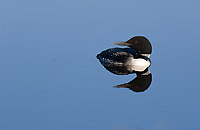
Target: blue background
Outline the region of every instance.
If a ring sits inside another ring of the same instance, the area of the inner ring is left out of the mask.
[[[196,0],[174,0],[172,1],[146,0],[48,0],[1,0],[0,9],[0,85],[0,130],[64,130],[68,129],[73,130],[89,129],[104,130],[176,130],[200,129],[199,119],[200,115],[199,69],[200,63],[199,58],[200,54],[199,47],[200,21],[199,8],[200,2]],[[127,89],[121,89],[113,88],[112,86],[128,82],[137,76],[135,75],[121,76],[115,75],[105,70],[96,58],[96,54],[108,48],[117,47],[111,43],[128,40],[132,36],[144,35],[151,41],[153,48],[153,52],[151,56],[152,63],[150,70],[153,76],[153,80],[150,88],[143,93],[135,93]]]

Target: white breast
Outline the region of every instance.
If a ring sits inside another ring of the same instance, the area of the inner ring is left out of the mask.
[[[131,66],[132,70],[138,71],[142,72],[143,71],[148,67],[149,67],[151,63],[150,62],[149,60],[147,61],[141,58],[135,59],[131,57],[130,57],[126,60],[128,61],[124,64],[130,66]]]

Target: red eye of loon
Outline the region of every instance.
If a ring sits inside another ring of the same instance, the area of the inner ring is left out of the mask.
[[[135,41],[134,41],[135,44],[139,42]]]

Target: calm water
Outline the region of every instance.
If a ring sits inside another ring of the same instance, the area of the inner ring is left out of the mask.
[[[154,0],[150,1],[146,0],[135,1],[131,0],[118,1],[110,0],[87,0],[83,1],[79,0],[36,0],[32,1],[22,0],[1,0],[0,23],[1,28],[0,49],[0,130],[53,130],[57,129],[62,130],[87,130],[91,129],[100,130],[177,130],[200,129],[200,103],[199,68],[200,64],[199,57],[200,40],[199,38],[200,30],[199,1],[181,0],[170,1],[172,2]],[[134,74],[123,76],[115,75],[105,70],[96,58],[96,54],[108,48],[117,47],[111,43],[127,40],[135,35],[142,35],[147,37],[151,41],[153,48],[153,52],[151,57],[152,64],[150,68],[153,78],[151,85],[144,93],[137,93],[125,88],[113,88],[113,86],[129,82],[137,76]]]

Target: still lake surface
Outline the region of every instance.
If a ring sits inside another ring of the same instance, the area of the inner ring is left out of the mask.
[[[0,50],[0,130],[53,130],[57,129],[62,130],[86,130],[90,129],[97,130],[177,130],[200,129],[200,106],[199,102],[200,96],[199,74],[200,60],[200,40],[199,36],[200,32],[200,14],[199,1],[182,0],[167,1],[149,0],[127,0],[121,1],[107,0],[87,0],[83,1],[79,0],[59,0],[55,1],[51,0],[36,0],[32,1],[20,0],[9,0],[5,1],[1,1],[0,26],[1,27]],[[123,76],[115,75],[107,71],[99,62],[95,56],[103,50],[117,46],[111,43],[128,40],[131,37],[140,35],[146,36],[152,44],[153,50],[151,57],[152,64],[149,69],[152,74],[152,81],[151,85],[145,92],[137,93],[125,88],[113,88],[113,86],[129,82],[137,76],[134,74]]]

